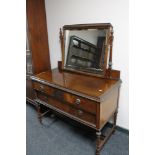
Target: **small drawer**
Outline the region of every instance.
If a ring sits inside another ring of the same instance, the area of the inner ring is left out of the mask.
[[[77,117],[77,118],[81,118],[79,119],[89,122],[93,124],[96,124],[96,116],[86,112],[80,109],[71,108],[69,112],[71,114]]]
[[[82,97],[74,95],[68,93],[64,93],[64,100],[72,105],[73,105],[77,108],[81,109],[87,112],[89,112],[93,114],[96,114],[97,108],[97,102],[89,100],[90,99],[86,99]]]
[[[54,90],[53,88],[43,84],[35,82],[33,82],[33,85],[34,89],[38,91],[43,92],[49,95],[52,94],[53,94]]]
[[[95,125],[96,123],[96,116],[92,114],[86,112],[82,110],[77,108],[73,108],[73,106],[68,105],[70,104],[65,104],[65,103],[51,97],[46,95],[46,94],[39,92],[37,92],[37,97],[38,99],[47,103],[51,105],[64,113],[69,114],[79,119],[90,123]]]
[[[87,99],[84,98],[76,95],[74,95],[70,93],[63,91],[59,89],[48,86],[35,82],[34,83],[34,89],[39,90],[37,91],[43,92],[48,95],[62,102],[64,102],[73,106],[76,108],[78,108],[87,112],[94,114],[96,114],[97,108],[97,102]]]
[[[37,98],[40,99],[40,100],[45,102],[48,103],[49,99],[50,98],[46,95],[42,93],[38,92],[37,93]]]
[[[70,106],[62,102],[61,102],[58,100],[49,96],[44,93],[40,92],[37,91],[36,94],[37,92],[37,97],[38,99],[47,103],[63,111],[68,112],[70,111]]]

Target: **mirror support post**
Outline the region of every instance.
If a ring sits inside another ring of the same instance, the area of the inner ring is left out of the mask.
[[[109,42],[110,46],[110,50],[109,59],[109,65],[108,63],[109,70],[112,70],[112,54],[113,50],[112,52],[113,48],[113,40],[114,38],[113,33],[113,29],[112,27],[110,34]]]
[[[113,41],[114,39],[113,32],[114,34],[113,29],[112,27],[110,34],[109,41],[110,48],[109,59],[108,67],[109,73],[109,77],[111,77],[112,63],[112,54],[113,50],[112,52],[113,48]]]
[[[60,37],[61,47],[62,57],[61,70],[63,68],[64,62],[63,57],[64,59],[64,45],[63,38],[64,40],[63,35],[61,28],[60,29],[60,34],[59,39]],[[60,66],[59,65],[59,67],[60,67]]]

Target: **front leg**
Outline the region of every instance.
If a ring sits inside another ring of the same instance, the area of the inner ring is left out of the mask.
[[[113,120],[113,128],[114,126],[113,134],[114,134],[116,130],[116,126],[117,116],[118,112],[117,111],[114,113]]]
[[[100,132],[96,132],[97,139],[96,140],[96,155],[100,155],[100,146],[101,136],[101,132],[99,131]]]
[[[42,122],[42,118],[41,111],[41,107],[39,103],[37,103],[37,109],[38,119],[41,124]]]

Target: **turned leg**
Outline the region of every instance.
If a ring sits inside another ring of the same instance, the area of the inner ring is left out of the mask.
[[[117,115],[118,112],[116,111],[114,114],[113,120],[113,124],[114,128],[113,133],[116,131],[116,127]]]
[[[117,113],[117,111],[116,111],[113,116],[113,126],[112,127],[106,135],[103,135],[103,133],[101,133],[101,131],[96,132],[97,139],[96,140],[96,155],[100,155],[100,152],[105,144],[113,133],[115,132],[116,128]]]
[[[38,102],[37,107],[38,119],[41,124],[42,122],[41,109],[41,108],[39,103]]]
[[[96,155],[100,155],[100,146],[101,136],[101,132],[96,132],[97,139],[96,140]]]

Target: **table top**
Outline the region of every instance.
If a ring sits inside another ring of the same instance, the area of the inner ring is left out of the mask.
[[[90,76],[82,74],[80,74],[72,72],[60,71],[56,68],[48,71],[43,72],[34,76],[32,76],[32,80],[47,84],[47,85],[51,85],[56,87],[57,88],[68,90],[73,92],[74,94],[75,92],[78,93],[83,94],[94,97],[95,98],[100,98],[103,94],[117,86],[121,83],[121,80],[107,79],[102,78],[98,77]]]

